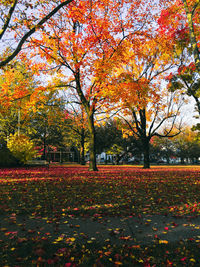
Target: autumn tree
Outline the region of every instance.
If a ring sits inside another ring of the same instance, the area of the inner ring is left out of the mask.
[[[196,105],[196,109],[200,115],[200,100],[199,96],[200,80],[199,75],[195,70],[195,65],[192,63],[191,63],[187,66],[181,66],[179,67],[177,72],[174,73],[174,75],[172,74],[168,77],[169,81],[169,82],[168,86],[169,90],[173,91],[177,90],[181,90],[189,96],[193,98],[195,101]]]
[[[35,154],[32,141],[28,139],[28,134],[30,129],[27,122],[30,118],[30,112],[34,109],[34,105],[37,101],[38,97],[38,89],[41,93],[41,88],[35,80],[34,74],[29,65],[29,61],[23,53],[19,58],[16,58],[5,66],[1,68],[0,85],[0,131],[1,143],[3,143],[3,149],[5,157],[0,159],[3,166],[14,165],[21,163],[25,163],[27,159]],[[7,145],[9,147],[10,151],[8,150]],[[11,157],[11,152],[13,154]]]
[[[116,121],[110,119],[102,123],[100,123],[97,127],[96,125],[97,141],[97,151],[99,154],[108,150],[114,145],[122,145],[123,143],[122,131],[118,128]]]
[[[182,164],[187,163],[189,163],[189,159],[193,163],[197,162],[200,155],[200,146],[199,142],[198,133],[194,131],[189,127],[185,127],[185,129],[183,129],[181,134],[173,139],[173,142],[176,149],[176,153],[177,157],[180,157],[181,161]]]
[[[35,80],[33,71],[29,67],[29,61],[24,54],[19,57],[19,58],[14,60],[10,63],[5,66],[0,70],[1,74],[0,79],[0,129],[2,134],[5,138],[11,134],[18,132],[18,136],[22,130],[25,134],[26,121],[29,113],[33,108],[34,103],[37,102],[38,92],[41,88]]]
[[[180,160],[181,165],[182,164],[193,163],[197,163],[200,155],[200,151],[199,134],[190,127],[186,126],[182,130],[180,134],[172,138],[164,138],[166,139],[156,137],[152,139],[152,144],[154,148],[157,148],[157,151],[160,157],[166,158],[169,165],[170,161],[170,157],[175,157]]]
[[[65,114],[65,129],[66,133],[65,138],[65,144],[69,146],[73,146],[77,148],[78,148],[80,155],[80,163],[81,165],[85,165],[85,157],[86,151],[88,147],[88,128],[86,115],[85,111],[83,107],[79,102],[77,98],[75,97],[74,101],[68,101],[68,103],[66,103]]]
[[[21,164],[25,164],[34,157],[37,153],[36,148],[35,150],[34,142],[30,140],[27,136],[22,134],[20,135],[19,136],[16,132],[13,136],[12,133],[9,137],[7,142],[7,146],[8,148],[15,158],[19,160]]]
[[[200,0],[178,0],[176,1],[165,1],[161,14],[158,20],[159,27],[158,30],[160,35],[169,40],[169,42],[173,44],[171,53],[173,54],[175,58],[179,60],[179,65],[177,69],[170,77],[170,88],[173,90],[180,89],[184,89],[186,93],[194,98],[197,107],[197,111],[200,113],[199,86],[200,82],[199,78],[200,68],[199,42],[200,38],[200,19]]]
[[[122,129],[123,127],[120,122],[119,117],[118,119],[114,119],[110,118],[96,126],[97,141],[97,153],[107,152],[105,153],[110,154],[111,154],[115,156],[116,160],[115,159],[116,164],[119,164],[119,161],[126,158],[126,159],[136,153],[137,148],[139,147],[139,143],[138,142],[135,138],[134,136],[129,136],[128,138],[124,138],[123,135]]]
[[[177,137],[169,138],[160,138],[156,136],[153,138],[152,139],[151,143],[152,147],[151,152],[155,154],[155,157],[158,162],[161,159],[159,158],[164,158],[166,159],[168,164],[170,164],[170,158],[176,156],[176,147],[174,142],[176,138]]]
[[[117,67],[115,72],[111,78],[109,88],[107,93],[110,94],[111,101],[120,101],[122,112],[120,116],[124,119],[124,135],[133,135],[139,139],[142,145],[142,149],[144,157],[144,168],[150,168],[150,141],[153,136],[166,137],[174,136],[180,132],[180,128],[176,124],[182,102],[181,95],[179,96],[177,92],[168,92],[165,85],[163,84],[164,74],[173,67],[173,59],[168,52],[171,50],[170,45],[164,40],[159,44],[159,37],[154,36],[153,39],[146,40],[140,45],[140,49],[136,50],[132,44],[127,42],[124,49],[126,54],[123,65]],[[166,129],[163,135],[160,131],[161,127],[165,127]]]
[[[187,26],[189,31],[189,35],[190,39],[191,47],[195,63],[197,71],[200,73],[200,50],[199,46],[200,34],[199,32],[200,28],[200,1],[198,0],[192,0],[188,1],[186,0],[182,0],[183,5],[186,16],[187,22]]]
[[[29,116],[29,119],[27,119],[27,127],[29,130],[29,135],[34,142],[37,146],[41,146],[43,149],[43,153],[42,158],[47,160],[47,152],[49,146],[54,146],[60,149],[64,147],[64,140],[65,132],[64,134],[65,127],[64,129],[65,123],[65,102],[62,96],[59,95],[59,91],[55,90],[52,90],[44,92],[44,98],[39,100],[36,104],[35,109]]]
[[[47,2],[43,0],[37,1],[15,0],[6,0],[8,1],[0,0],[0,13],[1,17],[0,30],[0,38],[1,46],[4,52],[8,50],[9,54],[1,53],[0,60],[0,67],[4,66],[14,59],[21,50],[24,45],[29,39],[37,30],[42,28],[49,19],[53,16],[61,9],[74,0],[60,1],[56,1],[52,0]]]
[[[90,153],[90,170],[97,170],[96,159],[94,116],[96,111],[106,100],[102,93],[106,86],[104,82],[106,74],[107,76],[114,64],[118,64],[122,54],[121,45],[128,36],[138,36],[146,34],[145,27],[149,13],[146,11],[147,7],[143,1],[126,1],[126,3],[122,1],[90,1],[78,2],[79,1],[69,4],[64,12],[60,12],[55,20],[49,20],[46,32],[41,32],[40,38],[32,39],[32,44],[38,47],[41,57],[46,58],[47,62],[51,64],[51,68],[54,68],[60,76],[59,79],[63,81],[56,85],[70,88],[78,95],[79,99],[85,110],[87,116],[90,141],[89,149]],[[70,78],[67,73],[71,73]]]
[[[200,19],[200,0],[176,0],[174,1],[161,1],[162,5],[162,11],[158,22],[160,26],[160,34],[164,34],[168,40],[174,42],[175,46],[181,39],[185,39],[188,43],[188,47],[192,53],[194,62],[196,67],[197,71],[200,72],[200,62],[199,43],[200,33],[199,35],[200,23],[199,25]]]
[[[1,139],[6,140],[8,136],[12,133],[13,134],[15,133],[19,125],[18,126],[19,117],[18,119],[19,112],[18,108],[12,108],[9,113],[1,112],[0,115],[0,135]]]
[[[29,59],[22,53],[20,55],[1,69],[0,86],[0,127],[1,135],[6,141],[11,134],[14,135],[15,133],[19,136],[21,135],[32,138],[38,145],[42,142],[44,147],[46,147],[46,139],[48,139],[48,143],[53,143],[53,136],[57,143],[61,142],[62,137],[61,130],[61,123],[64,123],[64,105],[62,99],[56,90],[47,91],[47,88],[40,86],[37,77],[38,73],[36,69],[32,69]],[[20,142],[20,139],[15,139]],[[42,137],[44,141],[41,141]]]
[[[156,106],[152,106],[150,102],[146,105],[139,109],[138,109],[133,106],[128,106],[124,109],[125,117],[123,114],[124,120],[124,136],[134,135],[140,145],[143,153],[144,161],[144,168],[150,168],[150,141],[153,136],[159,136],[160,138],[167,137],[172,137],[180,133],[180,125],[176,126],[175,122],[179,113],[180,106],[178,106],[177,110],[173,110],[173,108],[170,102],[175,97],[171,96],[171,100],[168,99],[165,103],[159,103],[158,102]],[[163,134],[159,131],[163,127],[167,127]],[[170,105],[163,110],[162,104]],[[131,117],[131,120],[126,118],[126,116]],[[173,132],[174,128],[176,129],[175,133]],[[170,125],[168,129],[167,125]]]

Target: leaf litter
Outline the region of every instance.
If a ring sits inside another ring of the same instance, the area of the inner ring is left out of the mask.
[[[198,193],[200,185],[200,168],[154,168],[147,170],[135,167],[101,167],[99,172],[88,172],[86,167],[74,167],[67,167],[33,168],[29,169],[21,168],[0,170],[0,181],[1,185],[0,204],[1,208],[0,243],[1,247],[0,258],[1,266],[43,266],[47,265],[70,266],[172,266],[178,265],[197,266],[200,262],[199,256],[200,242],[200,197]]]

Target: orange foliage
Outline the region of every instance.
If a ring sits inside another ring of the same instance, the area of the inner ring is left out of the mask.
[[[39,85],[34,82],[34,77],[35,71],[31,70],[30,62],[25,54],[21,54],[17,59],[10,64],[3,68],[1,72],[0,85],[0,98],[1,112],[6,112],[12,107],[23,108],[24,114],[30,111],[35,109],[36,102],[40,101],[45,96],[41,93],[46,89],[44,87]]]
[[[105,80],[115,65],[120,63],[122,59],[123,51],[122,45],[128,37],[132,36],[131,39],[135,46],[141,43],[139,39],[140,36],[146,37],[148,32],[146,27],[137,26],[144,23],[148,16],[143,0],[137,1],[110,1],[77,1],[73,2],[66,8],[67,12],[61,13],[59,17],[54,20],[51,20],[46,31],[41,32],[41,37],[33,40],[33,44],[38,47],[41,57],[46,59],[47,64],[52,64],[64,67],[71,71],[73,77],[79,70],[81,87],[85,97],[91,104],[91,108],[95,107],[97,102],[101,101],[105,86]],[[66,73],[60,71],[59,74],[60,79],[65,79],[65,84],[73,79],[66,80]],[[125,11],[122,15],[122,10]]]

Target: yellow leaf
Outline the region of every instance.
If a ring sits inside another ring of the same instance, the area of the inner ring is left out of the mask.
[[[64,239],[62,238],[64,237],[59,237],[54,241],[58,242]]]
[[[168,244],[168,241],[166,240],[159,240],[159,244]]]

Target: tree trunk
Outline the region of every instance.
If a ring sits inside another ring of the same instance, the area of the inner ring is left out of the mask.
[[[96,146],[95,137],[95,133],[94,120],[93,115],[92,113],[89,117],[88,115],[88,122],[89,136],[90,138],[89,143],[90,141],[89,146],[90,159],[89,164],[89,171],[98,171],[98,169],[96,163]]]
[[[167,159],[167,163],[169,166],[170,162],[170,158],[168,154],[166,158]]]
[[[117,165],[121,164],[120,163],[120,155],[118,154],[117,153],[116,160]]]
[[[94,116],[94,101],[92,107],[90,105],[88,101],[85,97],[82,90],[81,86],[80,77],[80,69],[77,69],[75,75],[76,85],[76,89],[82,104],[85,110],[87,115],[88,121],[89,139],[90,137],[89,143],[90,141],[89,148],[90,158],[89,167],[89,171],[96,171],[98,170],[96,164],[96,156],[95,137]]]
[[[181,157],[181,164],[182,164],[186,163],[184,161],[184,159],[185,158]]]
[[[85,136],[84,129],[82,129],[81,132],[81,151],[80,155],[81,153],[80,158],[80,163],[81,165],[85,165]]]
[[[150,168],[150,146],[148,138],[145,138],[144,142],[143,140],[143,149],[144,161],[143,168]]]
[[[141,124],[140,129],[141,135],[141,139],[143,148],[143,152],[144,160],[143,168],[150,168],[150,139],[147,135],[146,130],[147,132],[146,115],[146,109],[144,108],[139,111]]]
[[[45,160],[46,160],[46,138],[44,135],[43,144],[43,152],[42,159]]]

